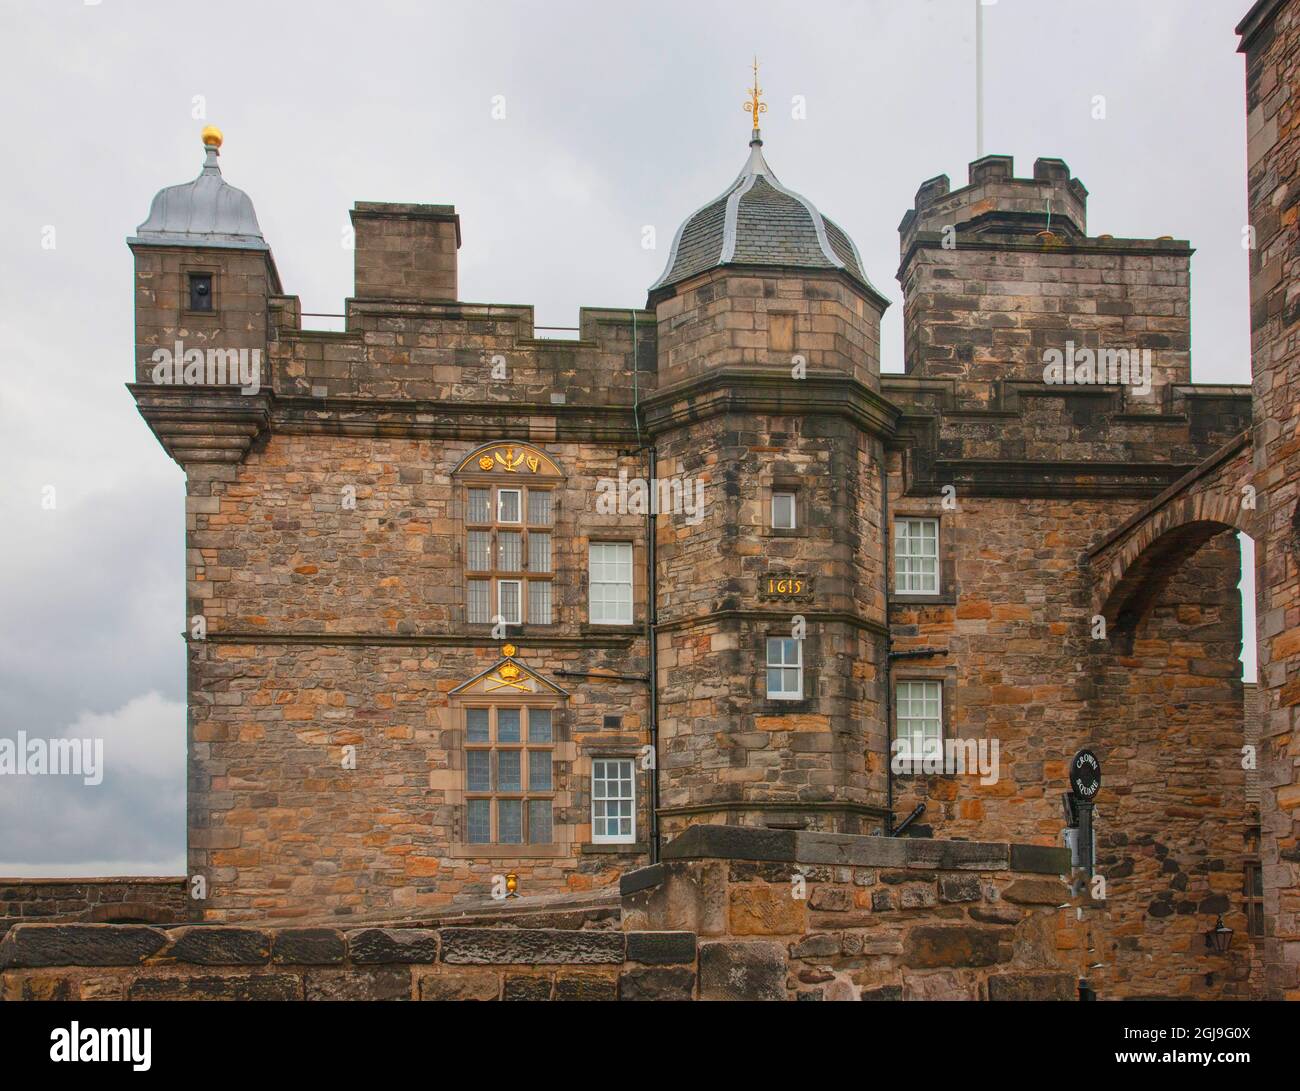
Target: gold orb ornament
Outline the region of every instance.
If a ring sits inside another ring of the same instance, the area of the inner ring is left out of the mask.
[[[223,142],[223,133],[217,126],[209,125],[202,130],[202,143],[208,147],[220,148]]]

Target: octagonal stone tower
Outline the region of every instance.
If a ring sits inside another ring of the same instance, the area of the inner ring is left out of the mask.
[[[656,535],[660,804],[665,836],[700,821],[850,832],[878,832],[884,823],[886,737],[880,687],[886,644],[882,439],[891,432],[898,412],[879,396],[879,325],[887,300],[870,284],[852,239],[808,200],[781,184],[763,156],[761,134],[753,131],[748,160],[731,186],[688,218],[677,233],[665,270],[648,295],[658,323],[659,389],[641,405],[655,451],[656,478],[702,483],[705,504],[697,522],[661,514]]]

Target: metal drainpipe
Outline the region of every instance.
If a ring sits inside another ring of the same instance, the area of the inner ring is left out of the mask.
[[[647,512],[647,630],[649,665],[649,710],[652,765],[650,772],[650,857],[652,865],[658,862],[660,848],[658,811],[659,807],[657,689],[657,612],[655,516]],[[656,467],[656,448],[652,444],[646,452],[651,481]]]
[[[649,509],[646,515],[646,580],[647,594],[646,617],[646,635],[648,647],[649,705],[648,711],[651,754],[652,762],[649,771],[649,843],[651,864],[659,863],[660,853],[658,808],[659,804],[658,759],[659,753],[657,706],[657,606],[655,516]],[[634,420],[637,432],[638,448],[642,447],[639,408],[639,342],[636,310],[631,310],[632,324],[632,364],[634,388]],[[647,484],[654,496],[654,477],[657,464],[656,449],[652,444],[646,448],[647,462]]]
[[[884,641],[884,707],[886,734],[887,821],[884,836],[892,836],[894,828],[894,812],[892,758],[892,701],[890,613],[889,603],[890,593],[890,536],[888,490],[889,486],[887,454],[882,445],[881,465],[881,487],[882,541],[885,636]]]

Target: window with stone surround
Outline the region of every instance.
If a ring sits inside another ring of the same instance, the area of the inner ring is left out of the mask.
[[[589,619],[591,624],[631,624],[633,620],[633,550],[630,542],[590,542],[589,547]]]
[[[771,525],[773,529],[784,530],[792,530],[797,529],[797,494],[791,490],[773,490],[771,504]]]
[[[769,637],[767,641],[766,672],[767,676],[766,687],[768,700],[802,700],[804,695],[802,649],[802,640],[782,637]]]
[[[554,622],[552,584],[554,575],[552,557],[553,488],[521,483],[503,486],[469,484],[466,488],[465,523],[466,620],[471,624],[493,624],[498,617],[508,624],[550,625]]]
[[[940,591],[939,564],[939,520],[934,518],[895,518],[895,593],[917,595],[938,595]]]
[[[465,805],[465,841],[470,845],[550,845],[554,840],[553,813],[555,796],[554,755],[554,712],[553,708],[503,703],[468,704],[464,707]]]
[[[895,687],[895,705],[897,756],[904,760],[916,761],[941,751],[943,738],[943,715],[942,682],[935,680],[899,680]]]
[[[596,844],[631,843],[635,841],[635,784],[633,759],[628,758],[594,758],[592,764],[592,842]]]

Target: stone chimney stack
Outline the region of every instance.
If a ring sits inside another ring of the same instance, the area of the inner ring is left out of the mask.
[[[452,205],[358,202],[350,214],[355,233],[355,297],[361,299],[384,299],[414,301],[452,301],[457,299],[457,251],[461,242],[459,217]]]

